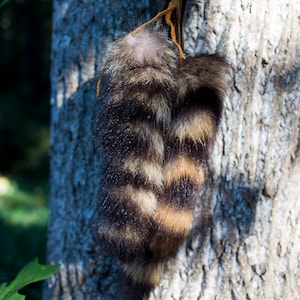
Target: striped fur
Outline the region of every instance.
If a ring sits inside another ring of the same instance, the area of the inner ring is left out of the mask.
[[[98,209],[100,217],[97,226],[97,239],[105,241],[105,245],[110,254],[114,255],[124,262],[132,262],[138,256],[146,256],[147,246],[152,225],[152,217],[156,210],[159,199],[163,189],[163,163],[165,150],[164,137],[170,125],[171,117],[171,103],[176,93],[176,87],[174,79],[177,62],[173,46],[162,34],[143,31],[133,36],[129,35],[114,44],[106,59],[101,87],[101,106],[98,118],[98,137],[104,162]]]
[[[165,141],[164,180],[164,193],[159,202],[154,218],[156,226],[154,232],[151,236],[150,248],[153,253],[163,258],[173,255],[189,234],[195,207],[200,200],[200,188],[204,181],[204,170],[209,151],[215,138],[220,120],[223,107],[223,102],[226,95],[228,86],[226,78],[229,71],[229,66],[224,60],[216,56],[200,55],[202,56],[190,57],[183,61],[177,75],[177,81],[179,88],[176,102],[172,106],[170,131]]]
[[[209,150],[214,141],[222,113],[223,101],[226,95],[228,66],[224,60],[215,56],[201,56],[191,57],[181,62],[181,67],[177,66],[177,56],[172,45],[162,34],[142,31],[133,36],[129,35],[114,44],[106,59],[101,86],[101,107],[99,112],[97,138],[101,147],[101,154],[103,158],[103,173],[98,204],[99,219],[96,228],[96,239],[104,243],[108,252],[120,260],[125,274],[131,280],[150,289],[158,284],[167,258],[174,255],[189,233],[196,203],[200,201],[199,192],[204,179],[204,167],[208,157]]]

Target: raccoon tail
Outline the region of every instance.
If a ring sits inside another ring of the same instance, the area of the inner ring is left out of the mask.
[[[174,101],[171,110],[171,124],[165,138],[165,152],[163,170],[163,190],[152,218],[153,225],[146,251],[149,255],[123,266],[127,275],[137,287],[150,290],[159,283],[167,259],[175,255],[189,234],[196,204],[200,202],[199,192],[204,180],[204,169],[209,155],[209,151],[215,139],[223,110],[223,103],[228,91],[229,84],[228,79],[229,67],[225,60],[216,56],[200,55],[202,56],[190,57],[183,61],[177,75],[177,84],[178,88],[177,101]]]
[[[158,205],[159,199],[163,191],[163,163],[165,155],[165,148],[164,137],[169,130],[171,119],[171,102],[176,98],[177,90],[174,78],[177,66],[177,58],[172,43],[168,41],[163,34],[145,31],[141,31],[134,35],[128,35],[114,44],[108,54],[102,75],[100,92],[97,137],[101,150],[103,175],[101,179],[98,204],[97,208],[99,217],[95,232],[96,240],[101,242],[108,253],[121,261],[125,275],[135,281],[148,285],[152,272],[147,270],[147,262],[149,258],[148,247],[149,240],[152,229],[152,219]],[[143,271],[139,272],[140,265]]]
[[[155,225],[154,233],[152,234],[149,249],[157,259],[167,258],[175,254],[189,234],[196,204],[200,202],[199,192],[204,179],[204,169],[209,154],[209,150],[214,141],[220,121],[223,108],[223,103],[228,91],[228,77],[229,67],[225,60],[214,55],[201,55],[183,60],[178,72],[177,84],[179,88],[177,102],[173,104],[170,131],[167,138],[163,176],[164,180],[164,193],[159,202],[153,218]],[[157,268],[161,270],[160,263]]]
[[[97,137],[101,148],[103,176],[101,182],[98,205],[99,219],[95,233],[96,239],[102,242],[109,254],[119,259],[127,280],[140,291],[149,291],[158,284],[167,259],[175,254],[189,233],[196,203],[199,201],[199,190],[204,180],[204,167],[208,157],[209,149],[213,142],[217,131],[228,86],[225,79],[229,68],[225,61],[215,56],[199,56],[186,58],[178,69],[176,55],[172,44],[160,33],[141,31],[133,35],[128,35],[114,44],[106,59],[101,80],[101,90]]]

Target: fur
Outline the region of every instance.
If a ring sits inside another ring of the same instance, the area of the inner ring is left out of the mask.
[[[189,234],[196,204],[200,202],[199,195],[200,188],[204,181],[204,167],[217,132],[228,87],[226,79],[229,71],[228,63],[216,56],[201,55],[183,60],[178,68],[177,55],[171,42],[161,33],[142,31],[134,35],[128,35],[115,43],[107,56],[101,79],[100,109],[98,114],[97,135],[103,159],[103,175],[99,192],[98,210],[99,216],[95,234],[97,240],[103,242],[109,254],[119,259],[125,275],[132,284],[143,286],[148,292],[158,284],[167,259],[176,253]]]
[[[150,249],[156,256],[167,257],[173,255],[188,236],[190,229],[196,204],[200,202],[200,188],[204,181],[204,170],[208,157],[209,150],[213,144],[218,128],[223,108],[223,103],[228,88],[227,75],[229,71],[229,67],[225,60],[214,55],[201,55],[187,58],[178,69],[177,80],[178,86],[177,101],[172,104],[170,131],[165,140],[164,179],[164,192],[158,204],[154,217],[155,229],[151,236]]]
[[[101,89],[101,106],[99,111],[97,136],[104,162],[100,191],[100,198],[98,203],[99,219],[96,236],[99,241],[105,241],[105,245],[108,252],[128,264],[135,261],[136,256],[147,256],[147,246],[152,225],[152,219],[157,207],[163,188],[163,165],[165,149],[164,137],[169,129],[171,118],[171,103],[176,95],[176,87],[174,77],[176,71],[177,61],[173,46],[162,34],[143,31],[133,36],[129,34],[124,38],[116,42],[107,56],[102,78]],[[126,266],[125,272],[131,268]]]

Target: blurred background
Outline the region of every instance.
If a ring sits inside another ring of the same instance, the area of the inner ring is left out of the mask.
[[[52,0],[0,0],[0,70],[1,74],[0,87],[0,283],[11,281],[25,264],[37,257],[40,263],[45,263],[45,256],[48,215],[49,176],[48,151],[49,147],[50,97],[50,56]],[[26,299],[41,299],[41,283],[26,288],[23,292],[27,295]]]

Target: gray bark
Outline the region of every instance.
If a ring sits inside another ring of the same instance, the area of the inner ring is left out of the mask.
[[[202,200],[196,212],[192,234],[180,250],[176,258],[170,259],[160,284],[149,297],[153,299],[300,299],[300,189],[299,121],[300,105],[300,32],[299,28],[300,0],[258,1],[229,0],[201,1],[188,1],[185,22],[185,37],[187,52],[191,54],[201,52],[220,53],[226,56],[233,67],[233,86],[226,102],[221,128],[210,161],[206,184],[202,192]],[[93,141],[93,121],[95,106],[95,77],[101,71],[101,59],[107,42],[128,32],[155,14],[161,6],[157,3],[151,7],[148,0],[138,1],[62,1],[54,0],[52,51],[51,95],[52,113],[51,136],[51,193],[48,256],[49,263],[61,263],[61,269],[45,284],[44,299],[114,299],[118,288],[116,264],[107,257],[97,254],[97,246],[92,241],[91,222],[95,212],[97,185],[97,159]]]

